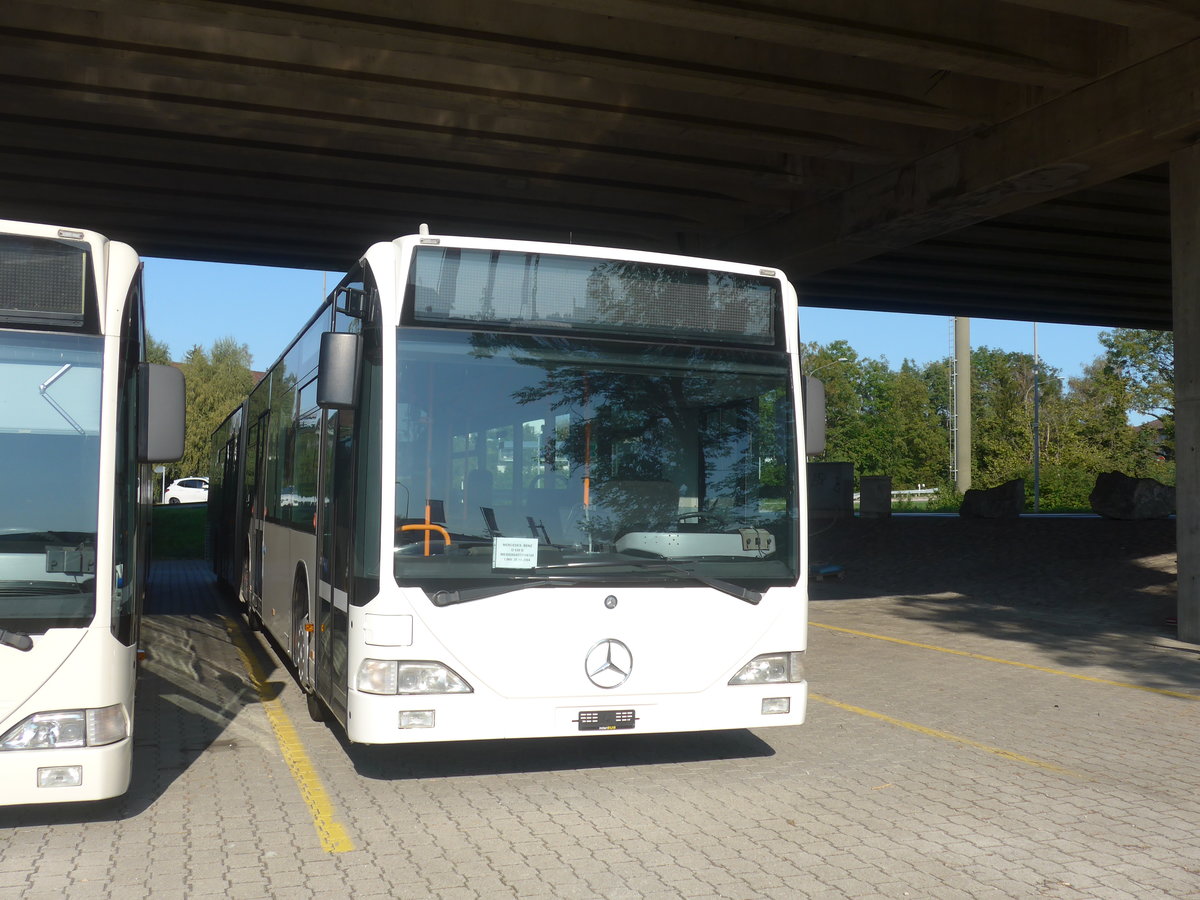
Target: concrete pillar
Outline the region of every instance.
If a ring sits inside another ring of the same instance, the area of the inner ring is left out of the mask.
[[[1172,154],[1170,165],[1173,306],[1173,325],[1175,341],[1175,383],[1178,583],[1178,638],[1200,644],[1200,144]]]
[[[971,399],[971,366],[970,319],[965,317],[954,317],[954,340],[956,383],[955,410],[956,434],[955,452],[956,476],[956,491],[962,495],[972,486]]]

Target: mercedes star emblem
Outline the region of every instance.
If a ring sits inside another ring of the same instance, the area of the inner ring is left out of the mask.
[[[633,663],[631,651],[623,642],[615,639],[606,639],[595,644],[588,653],[585,662],[585,671],[590,681],[598,687],[604,689],[612,689],[624,684],[630,675]]]

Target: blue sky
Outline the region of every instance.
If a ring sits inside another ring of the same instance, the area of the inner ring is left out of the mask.
[[[196,343],[207,349],[219,338],[230,336],[249,346],[255,369],[266,369],[343,274],[150,258],[145,261],[148,330],[155,339],[168,343],[173,359],[181,360]],[[950,318],[942,316],[912,315],[814,308],[801,309],[801,340],[823,343],[845,338],[862,357],[885,358],[895,369],[908,357],[921,364],[948,356],[951,348]],[[1039,354],[1048,365],[1057,368],[1067,378],[1081,374],[1082,368],[1102,352],[1097,336],[1102,328],[1041,323],[1037,329]],[[1033,324],[976,318],[971,320],[971,345],[1033,353]]]
[[[895,370],[907,357],[921,364],[946,357],[952,353],[952,319],[946,316],[915,315],[802,307],[800,315],[801,339],[805,342],[827,343],[844,338],[862,357],[885,358]],[[1038,323],[1037,328],[1037,351],[1044,364],[1058,369],[1066,379],[1082,374],[1083,368],[1103,352],[1097,335],[1105,329],[1100,327]],[[1034,350],[1034,327],[1033,323],[979,318],[970,319],[970,344],[1032,354]]]

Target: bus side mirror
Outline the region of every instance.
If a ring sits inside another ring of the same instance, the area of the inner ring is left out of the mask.
[[[138,460],[143,463],[175,461],[181,458],[184,450],[185,404],[184,375],[174,366],[142,363],[139,367],[138,377],[139,387]]]
[[[327,332],[322,334],[318,370],[317,399],[318,406],[324,409],[354,409],[357,403],[358,378],[362,341],[360,335],[343,332]]]
[[[811,376],[802,376],[802,402],[804,421],[805,454],[809,456],[814,456],[824,452],[826,444],[826,411],[824,383]]]

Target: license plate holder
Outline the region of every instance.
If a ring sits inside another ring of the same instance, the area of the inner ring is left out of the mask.
[[[579,731],[609,731],[634,729],[637,717],[634,710],[590,710],[588,711],[580,711],[576,720]]]

